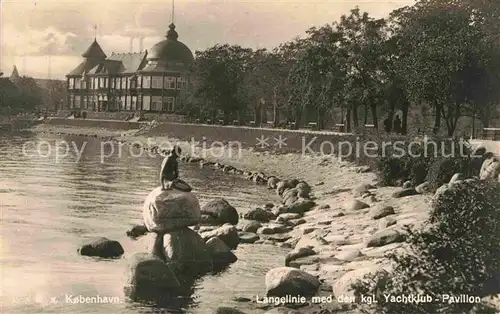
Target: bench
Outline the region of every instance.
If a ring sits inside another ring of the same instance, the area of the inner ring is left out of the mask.
[[[317,123],[313,122],[309,122],[307,125],[307,128],[312,130],[316,130],[317,128]]]

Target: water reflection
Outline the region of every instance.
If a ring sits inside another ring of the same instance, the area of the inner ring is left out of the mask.
[[[122,279],[129,258],[133,253],[145,251],[142,244],[127,237],[125,233],[132,225],[142,222],[142,207],[144,199],[151,190],[158,185],[158,174],[161,158],[153,158],[146,154],[141,157],[129,156],[127,150],[122,150],[122,157],[111,156],[101,163],[100,142],[93,138],[28,135],[7,138],[0,135],[0,208],[2,212],[2,231],[0,235],[0,259],[2,270],[1,294],[2,300],[2,311],[6,313],[148,313],[165,311],[166,304],[147,305],[142,303],[98,304],[71,304],[45,305],[36,303],[26,304],[14,304],[16,298],[34,295],[47,298],[51,296],[63,300],[66,294],[89,296],[98,294],[104,296],[118,296],[125,301]],[[190,300],[180,300],[178,305],[189,313],[208,313],[220,306],[242,306],[230,300],[236,295],[251,297],[262,292],[264,276],[268,269],[283,265],[285,252],[273,246],[242,245],[234,252],[239,260],[221,274],[204,276],[193,285]],[[254,185],[239,177],[221,174],[195,164],[180,164],[180,173],[193,187],[202,204],[216,197],[224,197],[240,211],[268,202],[271,196],[264,187]],[[115,260],[104,260],[79,256],[76,251],[84,238],[103,236],[120,241],[125,251],[123,258]],[[23,155],[23,145],[28,141],[43,141],[54,143],[62,140],[73,141],[79,150],[86,143],[80,160],[75,150],[63,158],[64,146],[59,144],[59,161],[55,155],[44,157],[37,154],[35,145],[28,145]]]

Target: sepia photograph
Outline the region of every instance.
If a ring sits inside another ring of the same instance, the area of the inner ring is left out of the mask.
[[[0,0],[0,314],[69,313],[164,314],[500,314],[500,2],[496,0],[358,0]]]

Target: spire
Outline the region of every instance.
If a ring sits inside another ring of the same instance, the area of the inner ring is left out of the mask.
[[[97,42],[95,38],[93,42],[89,47],[81,56],[87,59],[106,59],[107,56],[106,55],[100,46]]]
[[[171,23],[169,26],[169,31],[167,31],[167,39],[173,40],[177,40],[178,38],[178,34],[175,30],[175,23],[174,25],[175,17],[175,0],[172,0],[172,6],[171,19]]]
[[[12,79],[16,79],[20,77],[19,74],[19,73],[16,66],[14,64],[14,67],[12,73],[10,77]]]
[[[97,24],[95,24],[93,25],[94,33],[94,41],[96,41],[97,28]]]
[[[175,0],[172,0],[172,5],[171,20],[171,24],[173,25],[175,21]]]

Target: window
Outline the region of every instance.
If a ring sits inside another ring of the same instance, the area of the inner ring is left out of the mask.
[[[160,96],[152,96],[151,99],[151,110],[154,111],[161,111],[162,109],[162,97]]]
[[[131,96],[130,103],[130,108],[131,110],[135,110],[139,109],[137,107],[137,96]]]
[[[86,89],[87,87],[87,81],[83,79],[81,81],[81,87],[82,89]]]
[[[137,87],[137,77],[133,76],[135,77],[131,77],[129,85],[131,89],[136,89]]]
[[[178,79],[177,77],[177,89],[182,90],[186,90],[187,88],[187,83],[188,83],[186,78],[179,77]]]
[[[126,96],[126,110],[131,110],[131,96]]]
[[[78,109],[80,108],[80,96],[76,95],[74,101],[75,107],[73,108]]]
[[[142,107],[143,105],[143,110],[149,111],[150,110],[151,100],[150,96],[143,96],[143,100]]]
[[[75,78],[74,81],[74,88],[76,89],[80,89],[81,87],[81,79],[79,78]]]
[[[143,83],[142,87],[145,88],[150,88],[151,86],[151,77],[147,76],[144,76],[143,79]]]
[[[161,89],[163,85],[163,77],[155,76],[152,77],[151,87],[157,89]]]
[[[126,90],[127,88],[127,82],[125,77],[121,77],[121,88],[119,89]]]
[[[98,78],[93,78],[93,89],[98,89]]]
[[[119,106],[120,110],[125,110],[126,101],[125,96],[120,96],[118,99]]]
[[[164,86],[165,89],[175,89],[176,87],[176,78],[174,77],[165,77]]]
[[[137,96],[137,110],[142,110],[143,98],[142,96]]]
[[[82,96],[81,100],[82,106],[81,105],[82,109],[87,109],[87,96]]]
[[[103,86],[104,88],[108,88],[108,78],[104,77],[106,78],[103,78]]]
[[[69,78],[68,81],[68,85],[69,89],[74,89],[74,80],[73,78]]]
[[[69,95],[69,108],[72,109],[74,108],[74,95]]]
[[[175,98],[173,97],[165,97],[164,100],[164,104],[163,109],[168,112],[173,112],[175,108]]]

